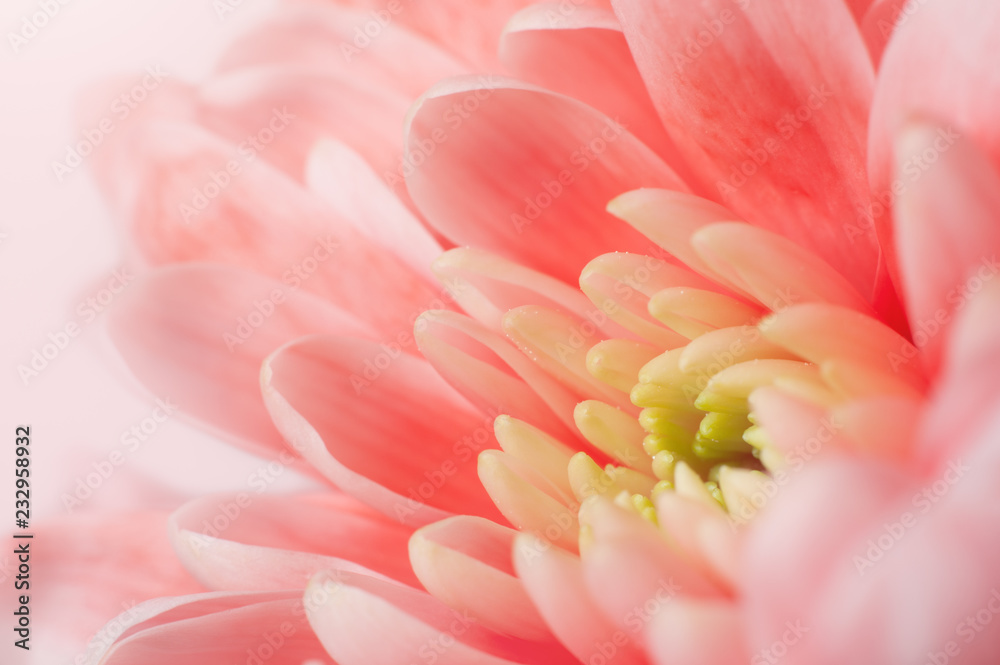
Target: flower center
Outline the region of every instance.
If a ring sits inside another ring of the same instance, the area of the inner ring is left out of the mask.
[[[565,522],[565,513],[577,514],[573,529],[558,530],[561,544],[573,547],[578,534],[581,550],[589,540],[585,499],[599,494],[671,530],[695,528],[687,514],[745,523],[777,493],[778,471],[795,470],[828,445],[868,456],[897,458],[909,440],[904,424],[916,418],[927,383],[920,364],[900,361],[918,357],[913,343],[877,319],[869,304],[841,276],[815,256],[775,234],[742,223],[723,222],[706,225],[689,238],[667,238],[667,259],[620,253],[600,255],[583,269],[579,285],[602,315],[585,314],[610,338],[592,344],[586,354],[585,371],[567,354],[565,378],[588,373],[595,385],[580,385],[578,393],[600,396],[578,403],[573,415],[577,429],[599,453],[576,452],[530,428],[498,427],[501,448],[542,471],[542,479],[523,478],[538,490],[531,501],[512,499],[525,486],[496,471],[499,458],[490,452],[480,474],[488,491],[511,522],[543,534],[551,523]],[[548,332],[550,338],[571,340],[575,329],[561,330],[565,318]],[[698,271],[673,263],[677,255]],[[688,240],[698,253],[685,250]]]

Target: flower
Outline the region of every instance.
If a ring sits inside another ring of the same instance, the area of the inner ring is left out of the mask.
[[[153,601],[128,619],[128,631],[93,662],[163,659],[371,662],[734,662],[986,662],[998,649],[990,585],[996,579],[994,374],[999,146],[988,118],[1000,87],[980,65],[1000,11],[981,2],[817,3],[808,12],[775,0],[703,2],[615,0],[612,8],[567,3],[529,7],[513,16],[501,39],[500,63],[512,77],[469,75],[469,64],[497,67],[484,51],[448,54],[377,13],[359,17],[333,5],[302,5],[231,49],[215,79],[200,90],[176,87],[132,126],[129,144],[102,157],[102,181],[131,224],[144,259],[159,266],[123,299],[112,333],[134,372],[155,392],[183,396],[188,413],[244,445],[273,457],[276,474],[303,461],[340,489],[321,496],[269,497],[248,493],[198,500],[173,514],[170,539],[182,563],[211,593]],[[449,6],[447,25],[419,10],[414,24],[426,35],[462,34],[476,19]],[[405,154],[396,151],[390,128],[405,114]],[[443,76],[409,108],[406,101]]]

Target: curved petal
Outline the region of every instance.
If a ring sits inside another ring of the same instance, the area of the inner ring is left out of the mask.
[[[492,77],[472,80],[467,78],[445,81],[426,93],[411,112],[407,128],[407,186],[415,202],[430,224],[457,245],[478,246],[574,284],[581,269],[593,256],[610,250],[641,251],[649,248],[649,241],[605,211],[606,203],[621,192],[645,186],[687,189],[667,165],[618,123],[577,101],[513,80]]]
[[[416,653],[443,665],[506,665],[510,663],[537,665],[544,663],[570,664],[573,659],[557,644],[534,642],[503,636],[482,626],[469,613],[452,610],[428,594],[405,587],[346,573],[334,575],[319,574],[306,590],[307,610],[310,624],[330,655],[341,665],[388,665],[411,660]],[[312,597],[322,598],[322,602],[309,602]]]
[[[414,571],[431,594],[455,610],[468,612],[483,626],[500,633],[524,639],[538,641],[552,640],[552,636],[515,574],[511,559],[512,548],[517,531],[480,518],[457,516],[417,530],[410,542],[410,558]]]
[[[1000,400],[1000,384],[996,370],[1000,360],[1000,282],[992,282],[985,285],[979,293],[971,294],[967,307],[958,314],[951,333],[941,374],[919,427],[918,442],[922,466],[928,474],[964,452],[969,443],[985,424],[985,420],[997,411],[997,405]]]
[[[591,594],[607,619],[624,630],[639,616],[649,617],[659,612],[679,594],[695,597],[718,597],[722,595],[720,588],[702,572],[672,548],[654,525],[635,514],[622,509],[606,499],[597,497],[586,500],[581,510],[580,521],[591,528],[593,542],[583,548],[582,555],[584,577]]]
[[[321,300],[261,276],[217,265],[190,264],[161,269],[141,278],[121,295],[109,321],[110,335],[134,374],[154,395],[177,404],[182,412],[220,431],[241,446],[268,455],[286,447],[270,421],[257,387],[261,362],[274,349],[302,335],[320,332],[364,334],[366,329],[348,315]]]
[[[747,652],[742,639],[742,614],[738,606],[731,602],[678,599],[652,618],[645,635],[652,662],[658,665],[726,665],[744,661]]]
[[[208,588],[216,590],[264,591],[303,588],[314,574],[325,569],[346,569],[419,586],[407,561],[407,546],[411,530],[343,494],[335,493],[314,496],[278,497],[260,495],[258,486],[257,492],[205,497],[189,503],[172,515],[169,526],[173,547],[185,567]],[[261,479],[250,480],[254,487]]]
[[[646,661],[639,646],[635,644],[637,625],[629,623],[627,633],[605,618],[587,590],[579,558],[535,537],[526,534],[518,537],[514,550],[514,563],[518,574],[532,600],[558,638],[582,663],[596,662],[595,656],[600,655],[622,665],[640,665]]]
[[[616,18],[610,10],[583,5],[568,13],[560,12],[564,5],[549,2],[530,6],[513,17],[506,28],[500,42],[500,57],[507,68],[518,78],[581,101],[618,121],[666,161],[685,182],[692,182],[689,170],[673,141],[666,135]]]
[[[868,207],[869,191],[863,170],[868,109],[873,87],[873,69],[855,22],[843,0],[818,0],[806,12],[795,0],[711,1],[694,3],[671,0],[614,0],[613,4],[641,72],[665,126],[708,191],[748,222],[778,233],[817,253],[848,279],[868,299],[875,290],[880,254],[874,232],[869,229],[851,237],[841,225]]]
[[[488,330],[481,324],[455,313],[430,311],[423,314],[414,327],[419,349],[442,377],[483,412],[496,416],[508,414],[533,425],[564,441],[573,441],[573,409],[577,399],[575,394],[550,376],[506,339]]]
[[[87,665],[166,665],[181,661],[195,665],[208,665],[221,662],[266,661],[281,665],[297,665],[306,660],[328,664],[321,645],[307,623],[300,590],[266,593],[218,593],[157,600],[135,607],[112,621],[105,629],[105,638],[92,643]]]
[[[831,361],[850,361],[863,366],[869,371],[898,376],[920,390],[926,387],[927,382],[920,366],[905,360],[916,356],[917,350],[909,341],[881,322],[851,309],[820,303],[808,303],[790,307],[769,317],[760,324],[760,331],[767,340],[805,360],[819,365]]]
[[[814,253],[775,233],[738,222],[720,222],[703,227],[692,236],[692,245],[702,260],[770,310],[777,312],[797,303],[822,302],[851,308],[864,313],[873,312],[861,294],[841,275]]]
[[[940,365],[951,322],[972,296],[1000,273],[1000,176],[982,153],[966,138],[954,138],[945,131],[929,126],[909,126],[899,140],[897,175],[903,179],[912,169],[929,168],[918,184],[902,192],[895,210],[895,237],[904,294],[914,342],[922,352],[922,361],[932,375]],[[935,165],[925,162],[931,154]]]
[[[260,380],[267,407],[283,436],[319,471],[346,492],[404,524],[419,526],[457,513],[501,518],[477,479],[476,451],[496,445],[493,435],[493,417],[484,419],[440,378],[428,363],[385,345],[348,337],[316,336],[292,342],[265,360]]]

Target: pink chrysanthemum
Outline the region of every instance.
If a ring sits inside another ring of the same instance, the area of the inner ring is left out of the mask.
[[[99,180],[129,226],[148,272],[116,312],[112,335],[136,375],[158,395],[172,395],[190,416],[284,468],[305,468],[338,488],[319,496],[214,495],[183,507],[169,520],[170,540],[182,564],[209,593],[155,600],[129,612],[116,636],[93,649],[91,663],[437,663],[992,663],[1000,652],[997,495],[997,433],[1000,213],[1000,140],[992,112],[1000,108],[1000,80],[990,65],[1000,8],[988,2],[821,0],[805,5],[775,0],[615,0],[550,3],[288,3],[266,27],[233,46],[205,85],[170,85],[99,157]]]

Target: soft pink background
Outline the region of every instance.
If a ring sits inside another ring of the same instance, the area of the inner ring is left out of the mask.
[[[214,8],[215,0],[71,0],[15,55],[7,34],[20,29],[22,18],[39,10],[40,0],[5,0],[0,6],[0,206],[0,291],[4,317],[0,391],[0,535],[14,528],[14,427],[24,424],[32,426],[32,521],[67,512],[61,500],[110,450],[121,447],[121,434],[151,414],[155,401],[132,382],[105,337],[102,314],[79,335],[26,388],[17,371],[18,364],[30,364],[32,351],[48,343],[48,335],[82,319],[75,310],[86,297],[96,295],[122,261],[123,247],[118,224],[103,205],[84,166],[57,183],[51,163],[64,157],[68,145],[80,139],[74,123],[74,102],[85,85],[104,76],[137,72],[156,63],[177,78],[198,79],[228,39],[258,19],[269,4],[268,0],[247,0],[221,20]],[[248,477],[262,462],[234,451],[175,417],[161,426],[78,510],[130,510],[129,498],[136,488],[157,488],[146,499],[165,509],[198,492],[246,489]],[[28,659],[10,643],[10,621],[0,618],[0,663],[71,663],[77,646],[50,642]],[[271,488],[280,491],[302,483],[287,474]],[[6,561],[9,539],[2,535],[0,568]],[[42,639],[58,627],[37,627],[36,640]],[[13,595],[10,579],[0,583],[0,595]]]

